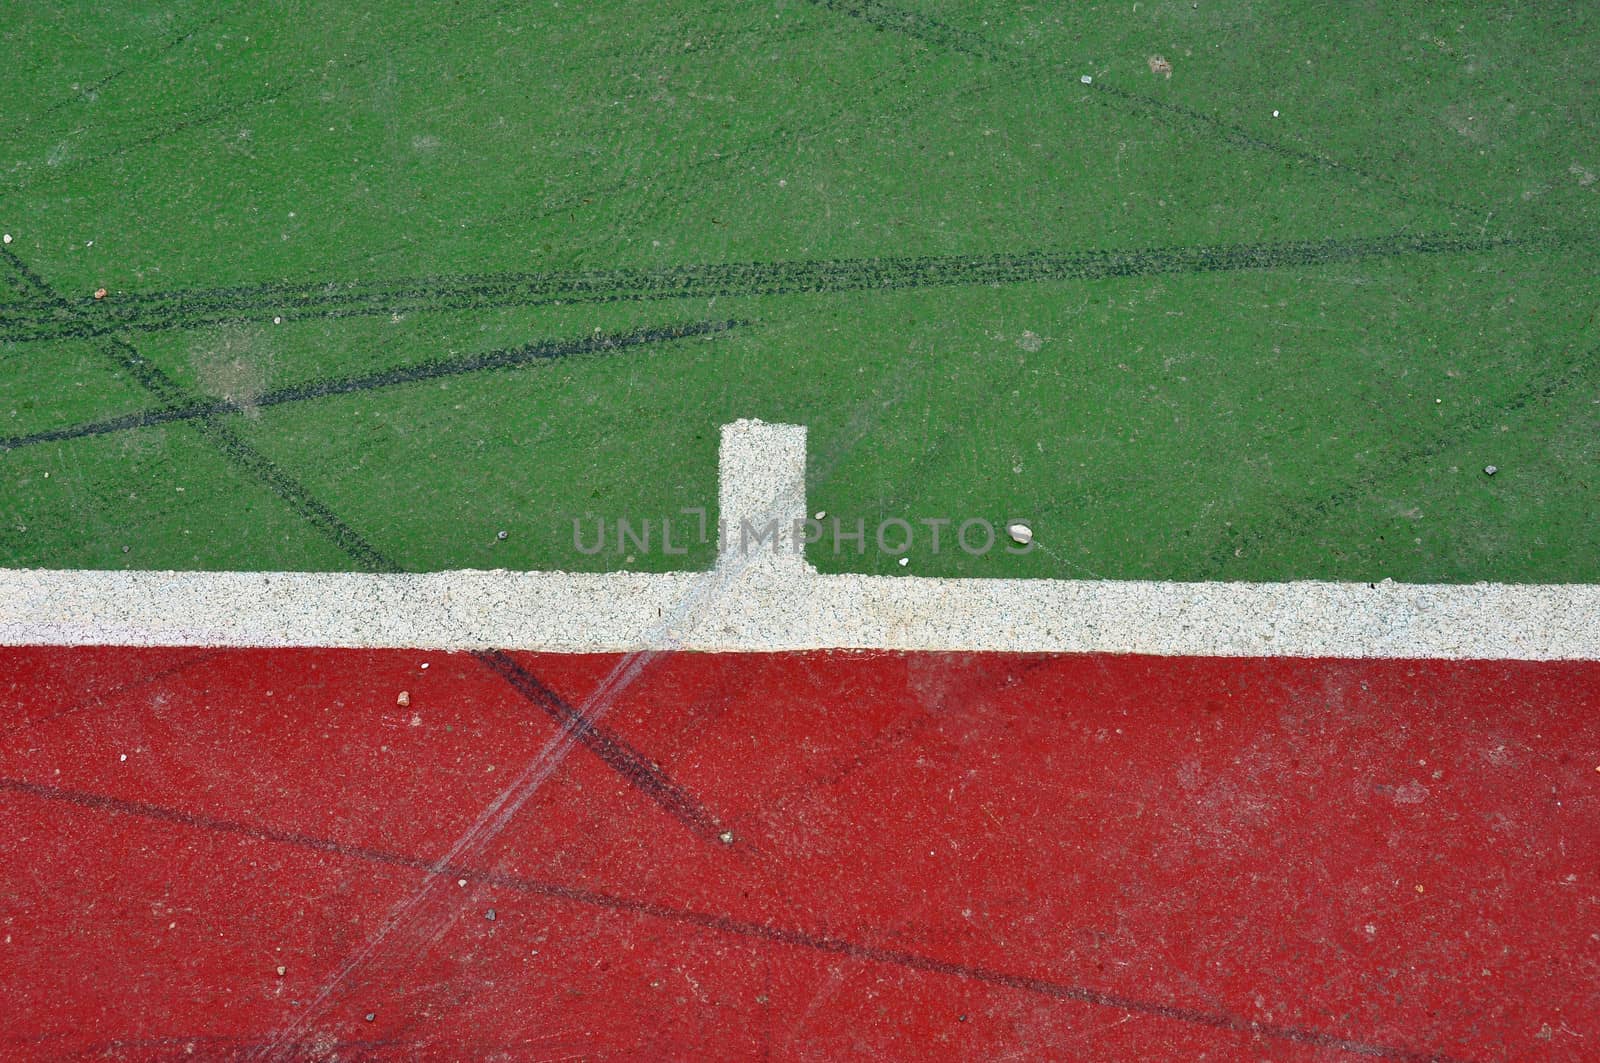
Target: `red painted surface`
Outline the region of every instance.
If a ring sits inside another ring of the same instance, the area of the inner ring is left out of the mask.
[[[835,654],[658,657],[626,688],[602,723],[661,769],[704,817],[698,826],[577,745],[500,831],[439,876],[426,871],[557,733],[553,721],[472,656],[384,651],[0,650],[0,998],[5,1058],[802,1058],[1333,1058],[1352,1055],[1594,1059],[1600,1044],[1600,664],[1306,662]],[[551,688],[580,702],[616,662],[604,657],[518,656]]]

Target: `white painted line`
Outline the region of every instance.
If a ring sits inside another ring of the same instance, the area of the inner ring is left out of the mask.
[[[467,571],[414,574],[0,570],[0,645],[291,646],[439,649],[501,648],[562,652],[676,650],[765,652],[830,648],[940,651],[1093,652],[1204,656],[1554,660],[1600,660],[1600,585],[1253,583],[945,579],[817,574],[790,550],[773,557],[769,542],[747,556],[724,554],[713,572],[664,574]],[[732,543],[744,519],[759,527],[775,517],[790,535],[794,516],[804,516],[804,428],[738,422],[725,428],[721,456],[723,522]]]
[[[718,564],[720,568],[756,566],[797,577],[815,572],[793,540],[796,527],[807,519],[805,485],[807,430],[802,426],[774,424],[742,419],[722,427],[719,458]],[[768,546],[763,536],[770,528],[774,541]]]

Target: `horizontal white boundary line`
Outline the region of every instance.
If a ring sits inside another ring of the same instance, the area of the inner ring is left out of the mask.
[[[1229,656],[1552,660],[1600,658],[1600,588],[1591,585],[1239,583],[942,579],[840,575],[736,579],[676,625],[669,622],[702,577],[691,574],[582,574],[461,571],[418,575],[11,570],[0,572],[0,645],[64,645],[405,648],[447,650],[494,647],[557,652],[624,652],[642,649],[769,652],[828,648]]]
[[[0,645],[411,648],[433,650],[496,648],[557,652],[669,650],[760,652],[837,649],[1213,656],[1545,660],[1600,660],[1600,585],[1268,583],[950,579],[817,574],[785,540],[786,553],[721,558],[714,572],[665,574],[466,571],[417,574],[0,570]],[[733,529],[747,516],[757,528],[776,516],[784,529],[804,514],[805,429],[741,420],[722,429],[720,516]]]

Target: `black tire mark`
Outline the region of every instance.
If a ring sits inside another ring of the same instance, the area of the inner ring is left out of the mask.
[[[698,176],[707,168],[726,165],[774,145],[800,145],[818,137],[870,106],[886,88],[899,84],[893,74],[904,72],[912,64],[908,61],[902,66],[878,72],[866,81],[838,94],[839,103],[812,125],[777,126],[732,147],[697,155],[676,156],[670,165],[650,169],[646,175],[633,174],[547,199],[538,205],[510,207],[471,223],[481,230],[523,226],[582,208],[632,190],[636,186],[652,200],[656,211],[635,213],[631,218],[652,217],[680,202],[685,188],[703,193],[707,186]],[[889,113],[898,115],[993,89],[993,82],[956,89],[939,99],[919,96]],[[405,240],[331,261],[328,265],[347,265],[359,262],[368,267],[410,247]],[[801,27],[805,35],[816,33],[818,25]],[[704,38],[696,37],[696,52]],[[683,54],[673,47],[672,55]]]
[[[4,278],[5,287],[11,297],[0,303],[0,310],[12,307],[23,309],[36,309],[41,302],[47,301],[51,293],[40,285],[39,278],[23,261],[6,247],[0,243],[0,262],[7,266]]]
[[[717,841],[722,828],[689,792],[669,778],[644,755],[612,731],[603,728],[564,700],[503,650],[475,651],[474,657],[502,678],[530,703],[536,705],[564,730],[575,733],[577,741],[631,785],[707,841]]]
[[[327,319],[496,308],[693,298],[779,296],[1110,279],[1141,276],[1303,268],[1370,259],[1419,255],[1466,254],[1559,245],[1567,239],[1554,234],[1531,239],[1399,233],[1373,237],[1107,250],[940,256],[893,256],[846,259],[698,264],[670,267],[427,277],[377,282],[273,283],[147,293],[118,293],[105,299],[80,298],[65,315],[58,306],[0,307],[0,341],[29,342],[92,337],[116,330],[166,331],[258,322],[275,315],[286,320]]]
[[[29,305],[29,309],[47,309],[53,313],[71,315],[76,312],[40,276],[7,246],[0,245],[0,261],[4,261],[17,277],[15,282],[20,289],[32,292],[35,301]]]
[[[1600,369],[1600,348],[1581,355],[1555,376],[1530,382],[1504,401],[1482,409],[1478,416],[1463,418],[1444,431],[1389,457],[1383,464],[1386,474],[1441,455],[1465,437],[1480,431],[1501,418],[1548,402],[1573,388]],[[1349,480],[1323,496],[1282,506],[1269,521],[1248,528],[1230,528],[1225,539],[1204,560],[1191,578],[1209,579],[1223,572],[1246,550],[1275,535],[1299,535],[1327,520],[1336,510],[1366,495],[1378,480],[1375,474]]]
[[[965,55],[992,61],[1000,61],[1004,57],[981,35],[954,27],[934,17],[873,0],[811,0],[815,5],[859,20],[881,31],[902,34],[932,46]]]
[[[142,133],[95,154],[67,159],[58,165],[45,168],[33,168],[21,179],[11,184],[9,191],[14,196],[36,186],[48,185],[106,161],[121,157],[144,147],[161,142],[191,129],[202,128],[253,108],[272,103],[313,80],[313,75],[291,78],[274,88],[270,83],[252,95],[218,101],[200,109],[182,112],[171,121],[150,126]],[[349,69],[367,60],[356,60],[340,69]],[[317,71],[315,77],[322,77],[323,71]]]
[[[135,62],[128,63],[112,71],[90,85],[81,88],[34,113],[25,116],[6,130],[7,135],[16,135],[75,102],[95,96],[108,85],[134,70],[156,63],[199,33],[225,18],[238,4],[223,4],[212,16],[197,23],[182,33],[172,37],[153,53]]]
[[[216,414],[201,414],[191,419],[201,436],[232,464],[256,479],[361,567],[372,572],[401,572],[400,566],[362,536],[296,480],[225,425]],[[640,757],[622,772],[623,780],[699,836],[719,834],[714,820],[679,786],[662,771]],[[195,406],[198,401],[124,340],[112,336],[98,346],[113,367],[126,372],[171,411]],[[512,688],[548,714],[552,703],[586,724],[579,739],[589,738],[586,747],[607,749],[620,758],[618,751],[632,748],[600,724],[591,723],[542,683],[538,683],[539,696],[535,698],[513,681]],[[38,286],[44,297],[71,313],[81,313],[68,306],[53,288],[6,249],[1,249]],[[620,771],[602,755],[602,762]]]
[[[200,435],[237,468],[249,474],[338,547],[348,557],[366,570],[374,572],[398,572],[402,569],[394,560],[369,542],[295,479],[282,472],[272,461],[234,432],[215,415],[203,414],[192,419]],[[145,389],[165,403],[167,410],[174,411],[193,405],[193,400],[163,372],[123,340],[112,338],[101,346],[114,366],[126,372]]]
[[[545,341],[456,358],[425,361],[368,374],[314,380],[267,392],[247,402],[224,400],[179,403],[98,421],[0,439],[0,452],[44,443],[70,440],[305,401],[410,384],[433,379],[527,365],[586,354],[605,353],[728,331],[747,323],[729,320],[696,322],[617,333],[603,333],[565,341]]]
[[[221,650],[200,650],[165,668],[142,674],[109,690],[42,716],[13,721],[0,726],[0,738],[8,738],[24,729],[33,729],[52,722],[87,711],[107,709],[114,700],[123,698],[149,686],[167,680],[220,655]]]
[[[35,168],[9,188],[13,195],[37,185],[47,185],[85,169],[179,134],[187,130],[212,124],[237,113],[272,102],[315,82],[325,75],[320,67],[286,79],[275,88],[269,86],[251,95],[219,101],[196,112],[182,111],[160,116],[162,121],[146,126],[142,133],[90,156],[68,160],[62,165],[42,170]],[[521,6],[513,0],[508,0],[481,11],[463,15],[434,25],[426,25],[426,16],[413,20],[412,27],[423,26],[428,32],[427,43],[466,24]],[[338,69],[341,73],[359,68],[390,53],[368,52],[339,60]],[[400,45],[396,43],[387,46],[392,49]]]
[[[1431,1063],[1453,1063],[1447,1055],[1343,1037],[1316,1029],[1249,1020],[1237,1015],[1139,999],[1048,979],[943,960],[912,952],[864,944],[836,936],[743,920],[600,891],[428,860],[400,852],[350,844],[306,834],[93,793],[0,777],[0,791],[115,816],[128,816],[195,830],[225,834],[363,861],[375,865],[459,878],[511,891],[608,911],[639,915],[734,936],[883,964],[1188,1024],[1374,1058]]]
[[[1206,113],[1111,85],[1097,79],[1082,85],[1098,104],[1136,108],[1146,115],[1179,127],[1185,124],[1211,131],[1227,144],[1315,166],[1331,173],[1383,186],[1402,203],[1428,203],[1474,219],[1481,213],[1463,204],[1430,193],[1420,192],[1400,179],[1347,164],[1322,152],[1300,148],[1267,139],[1247,128]],[[815,5],[856,18],[881,31],[897,33],[960,54],[1004,65],[1033,65],[1033,61],[1002,51],[982,36],[956,28],[928,16],[874,0],[811,0]]]

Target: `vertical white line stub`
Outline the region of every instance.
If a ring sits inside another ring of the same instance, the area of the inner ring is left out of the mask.
[[[808,523],[805,488],[807,433],[805,426],[768,423],[744,419],[722,426],[719,463],[718,567],[726,570],[753,567],[760,571],[797,575],[815,572],[805,561],[803,540],[797,535]]]

